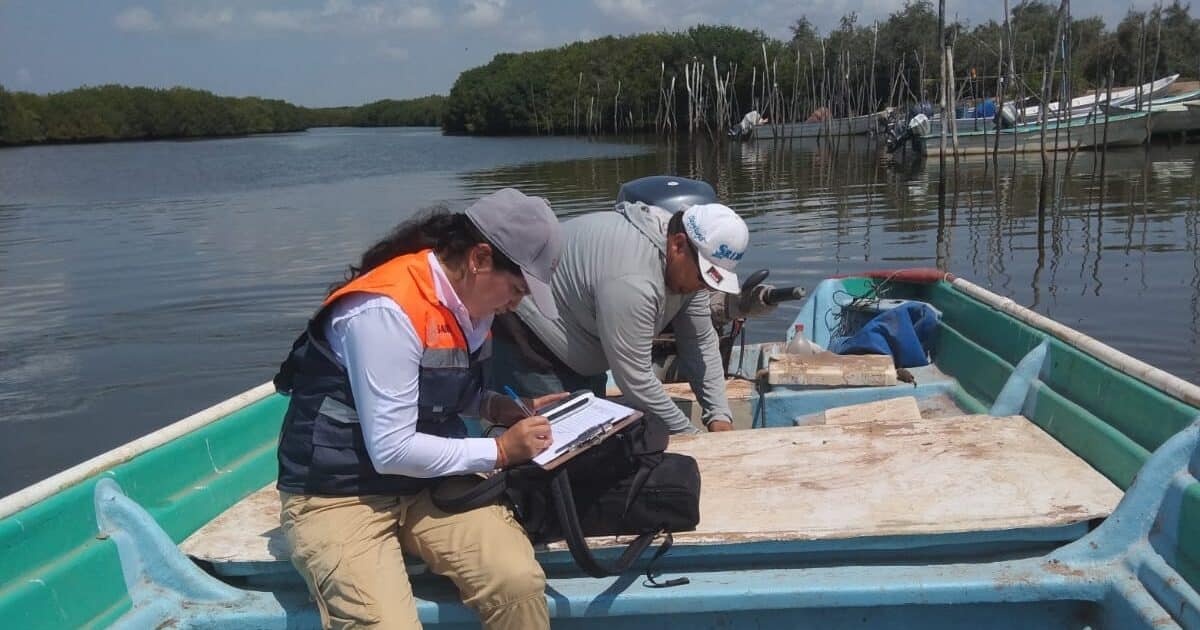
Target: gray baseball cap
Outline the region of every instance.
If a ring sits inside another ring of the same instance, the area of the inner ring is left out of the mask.
[[[530,291],[530,296],[539,311],[549,319],[558,319],[558,313],[550,284],[561,254],[563,242],[560,225],[549,204],[544,198],[528,196],[513,188],[504,188],[481,198],[466,210],[466,215],[492,245],[519,266]]]

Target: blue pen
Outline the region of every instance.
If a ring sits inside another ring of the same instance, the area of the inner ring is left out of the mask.
[[[521,412],[525,414],[526,417],[534,416],[535,414],[516,393],[511,387],[507,385],[503,387],[505,391],[517,405]]]

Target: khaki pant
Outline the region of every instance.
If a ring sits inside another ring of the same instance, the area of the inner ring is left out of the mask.
[[[435,508],[427,490],[412,496],[387,496],[325,497],[282,494],[281,526],[292,549],[292,561],[303,576],[318,605],[323,628],[421,628],[404,563],[403,551],[423,559],[433,572],[450,578],[457,585],[464,603],[478,613],[485,628],[520,630],[549,629],[548,610],[544,594],[545,574],[535,558],[527,536],[506,507],[494,505],[459,514],[448,514]]]

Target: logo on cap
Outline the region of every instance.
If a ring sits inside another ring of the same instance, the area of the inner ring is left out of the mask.
[[[707,271],[708,275],[713,278],[714,282],[720,283],[724,278],[722,274],[718,271],[716,267],[710,267]]]
[[[724,259],[734,261],[738,261],[742,259],[744,252],[736,252],[730,248],[726,244],[722,244],[717,248],[711,254],[714,259]]]
[[[707,241],[707,238],[694,215],[687,217],[686,224],[689,229],[690,235],[693,240],[697,242],[703,243]]]

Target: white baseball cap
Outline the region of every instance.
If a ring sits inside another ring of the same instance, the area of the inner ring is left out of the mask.
[[[684,212],[683,219],[684,232],[697,251],[700,273],[705,282],[713,289],[727,293],[736,294],[740,292],[739,280],[733,270],[744,254],[749,242],[749,234],[747,225],[732,209],[717,203],[693,205]]]

